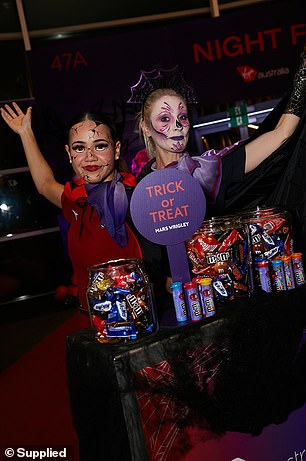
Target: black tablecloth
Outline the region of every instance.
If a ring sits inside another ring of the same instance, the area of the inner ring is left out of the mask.
[[[154,420],[147,421],[148,415],[142,401],[145,395],[147,405],[153,402],[156,407],[166,398],[175,408],[175,421],[170,421],[177,426],[177,434],[184,433],[184,428],[194,426],[221,434],[229,430],[258,435],[267,424],[283,422],[293,410],[303,405],[306,400],[306,348],[305,344],[306,312],[306,285],[289,292],[268,294],[264,292],[255,293],[251,298],[245,298],[218,309],[216,316],[199,323],[171,329],[164,328],[151,337],[124,345],[106,345],[96,342],[94,330],[83,330],[67,337],[67,358],[70,394],[74,425],[79,436],[81,461],[115,460],[119,461],[131,459],[139,461],[154,459],[147,434],[154,434]],[[186,438],[177,439],[177,446],[173,443],[172,450],[189,450]]]

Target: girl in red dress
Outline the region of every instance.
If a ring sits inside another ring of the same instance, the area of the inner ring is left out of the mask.
[[[53,172],[40,150],[31,126],[31,107],[24,113],[14,101],[11,106],[7,104],[1,108],[1,113],[4,120],[11,129],[20,136],[33,180],[39,193],[45,197],[51,202],[62,209],[63,215],[68,223],[68,251],[73,267],[80,304],[80,311],[88,313],[86,294],[89,267],[109,260],[125,258],[142,258],[141,250],[128,222],[129,199],[136,183],[133,175],[118,169],[121,145],[112,122],[106,115],[86,112],[71,122],[68,131],[68,139],[65,148],[75,174],[73,181],[61,185],[55,178]]]

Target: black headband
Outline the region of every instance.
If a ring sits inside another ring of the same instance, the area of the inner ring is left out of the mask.
[[[141,74],[139,80],[135,85],[131,87],[131,96],[127,102],[133,104],[143,105],[149,94],[158,89],[165,88],[173,89],[176,93],[182,95],[188,104],[194,104],[198,102],[195,95],[193,88],[187,84],[177,65],[173,68],[167,69],[156,68],[150,71],[145,71],[141,70]]]

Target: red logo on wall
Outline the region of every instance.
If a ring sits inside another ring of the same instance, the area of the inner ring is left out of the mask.
[[[240,66],[236,68],[239,73],[241,76],[244,82],[252,82],[256,77],[258,72],[256,70],[249,66]]]

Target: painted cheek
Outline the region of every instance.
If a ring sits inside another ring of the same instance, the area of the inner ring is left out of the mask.
[[[71,161],[75,164],[73,165],[79,166],[81,162],[79,157],[76,155],[72,155],[71,157]]]
[[[169,130],[169,123],[166,123],[160,120],[157,120],[156,125],[156,130],[160,132],[164,132]]]
[[[162,125],[160,131],[162,132],[169,131],[170,128],[168,124],[164,125]]]
[[[151,126],[155,134],[165,137],[167,136],[163,133],[166,131],[169,131],[169,126],[167,125],[157,124],[155,127],[152,122]]]

